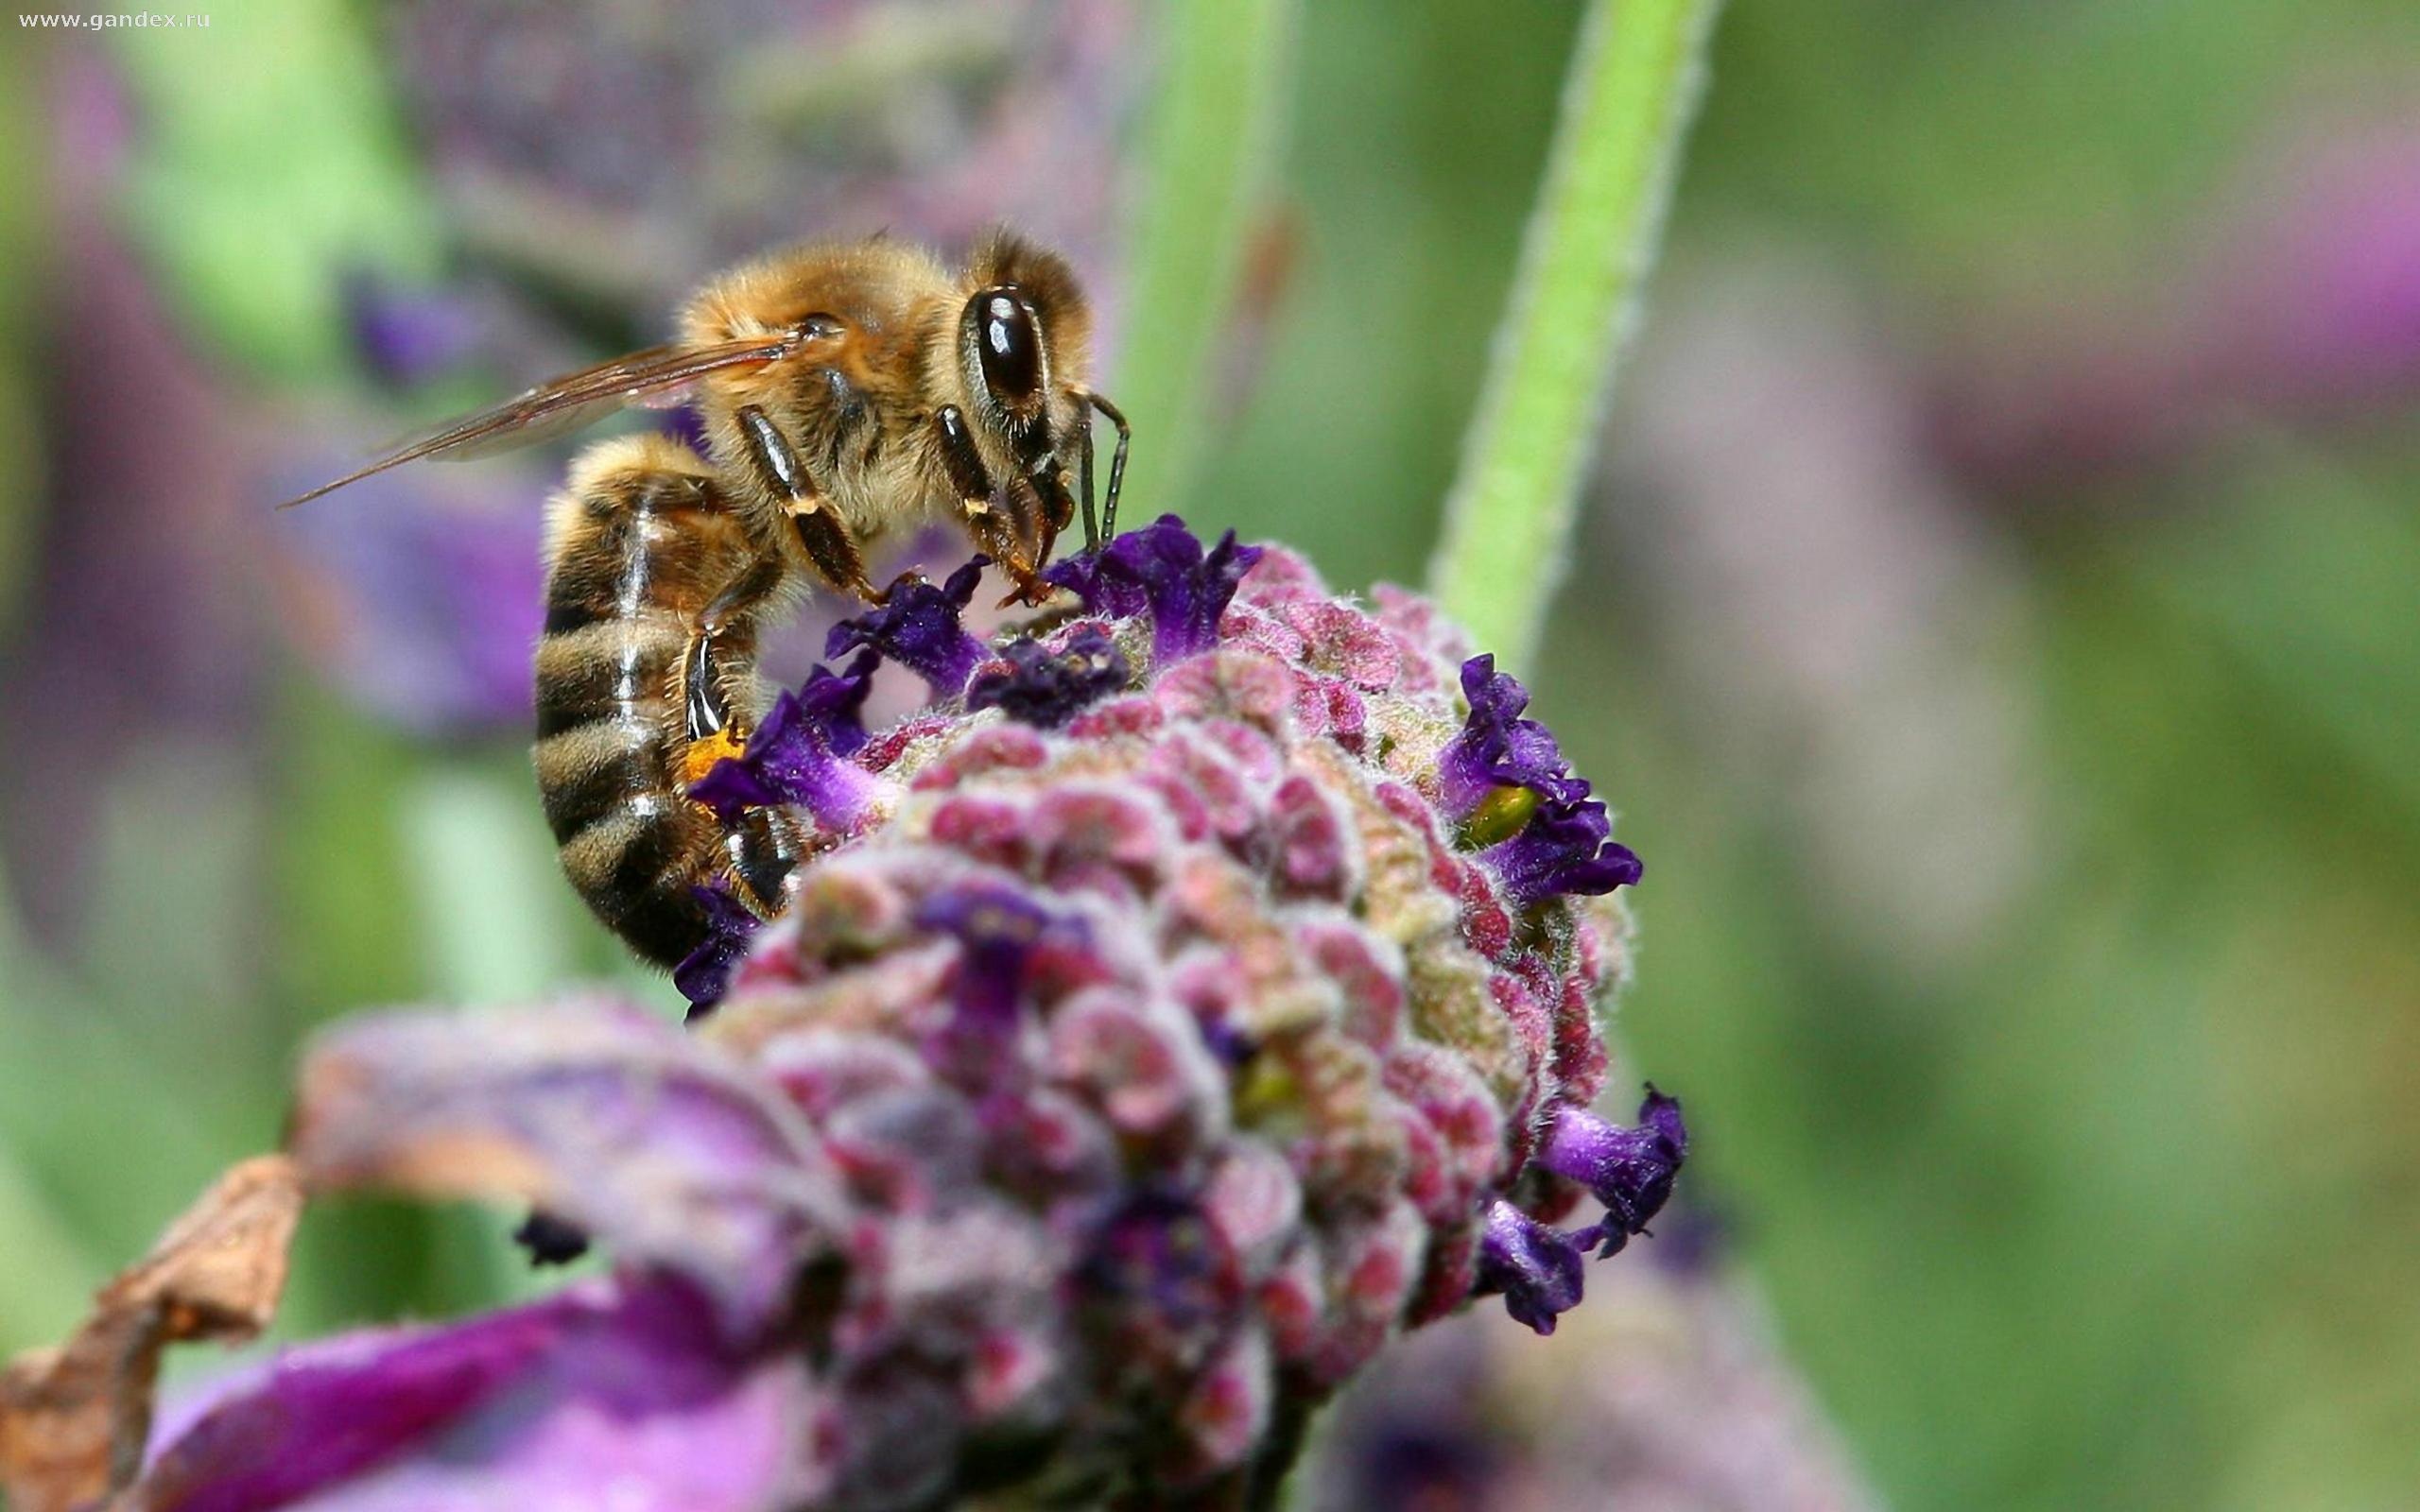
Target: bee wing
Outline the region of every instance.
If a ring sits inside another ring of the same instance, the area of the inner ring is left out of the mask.
[[[726,368],[765,364],[786,355],[799,340],[795,333],[781,333],[705,346],[668,345],[648,349],[547,381],[500,404],[447,422],[401,444],[355,471],[285,502],[281,507],[292,507],[389,469],[425,458],[464,459],[533,443],[583,427],[630,404],[665,404],[705,374]]]

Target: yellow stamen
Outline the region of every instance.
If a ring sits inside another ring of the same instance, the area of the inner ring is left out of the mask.
[[[1539,806],[1539,796],[1533,789],[1519,785],[1498,786],[1483,799],[1461,826],[1461,839],[1468,849],[1480,850],[1521,833]]]

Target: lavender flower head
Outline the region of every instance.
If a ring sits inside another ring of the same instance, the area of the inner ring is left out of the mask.
[[[344,1338],[294,1350],[218,1391],[164,1433],[135,1493],[146,1507],[438,1508],[573,1497],[609,1483],[631,1508],[909,1508],[1005,1495],[1018,1503],[1230,1507],[1270,1494],[1311,1411],[1400,1332],[1490,1295],[1540,1332],[1582,1297],[1588,1250],[1612,1254],[1662,1207],[1686,1147],[1678,1104],[1651,1091],[1634,1127],[1589,1112],[1608,1073],[1596,1003],[1625,971],[1626,918],[1608,895],[1638,870],[1522,699],[1423,599],[1382,588],[1367,605],[1338,597],[1287,550],[1201,543],[1168,517],[1057,572],[1080,604],[988,644],[961,629],[962,584],[906,594],[832,640],[857,661],[819,676],[699,787],[718,809],[787,803],[815,822],[820,852],[796,871],[786,914],[685,969],[693,1028],[594,1003],[492,1018],[398,1013],[337,1027],[307,1057],[289,1152],[313,1192],[365,1186],[523,1201],[590,1236],[616,1268],[532,1306],[433,1329]],[[888,730],[856,722],[873,657],[908,659],[935,697]],[[1602,1216],[1560,1227],[1585,1196]]]

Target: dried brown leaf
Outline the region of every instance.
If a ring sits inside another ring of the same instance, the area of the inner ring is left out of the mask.
[[[14,1512],[67,1512],[94,1505],[130,1483],[139,1469],[151,1418],[159,1356],[168,1343],[194,1340],[243,1341],[256,1335],[273,1316],[285,1280],[289,1244],[302,1203],[302,1188],[290,1160],[268,1155],[235,1165],[167,1228],[148,1256],[98,1291],[92,1314],[63,1347],[27,1351],[0,1374],[0,1483]]]

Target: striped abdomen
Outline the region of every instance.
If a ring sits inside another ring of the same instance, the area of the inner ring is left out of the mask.
[[[731,830],[684,794],[692,732],[685,698],[699,612],[755,563],[758,554],[725,504],[706,462],[662,437],[607,442],[579,458],[550,519],[545,627],[536,656],[537,777],[565,873],[594,912],[642,957],[672,966],[705,937],[708,919],[692,888],[719,878],[760,912],[779,908],[782,880],[798,853],[799,834],[786,816],[760,810]],[[712,642],[713,700],[745,731],[755,720],[753,615],[743,612]]]

